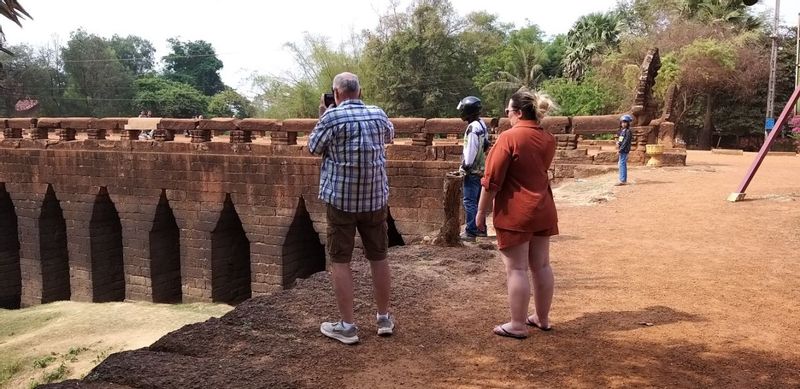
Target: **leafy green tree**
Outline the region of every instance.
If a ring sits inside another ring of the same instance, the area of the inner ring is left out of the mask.
[[[211,44],[202,40],[184,42],[176,38],[168,39],[172,52],[164,57],[165,69],[164,75],[171,80],[188,84],[194,87],[208,97],[224,90],[225,87],[218,72],[223,66],[222,60],[218,59],[215,51]]]
[[[477,92],[472,81],[474,74],[471,67],[463,65],[472,60],[456,33],[463,24],[453,10],[452,5],[446,0],[421,0],[414,3],[407,12],[384,17],[385,29],[368,35],[364,51],[366,67],[369,71],[366,78],[374,88],[375,99],[382,104],[390,115],[432,117],[451,116],[455,114],[455,105],[464,95]]]
[[[618,48],[620,40],[621,26],[619,16],[615,13],[592,13],[579,18],[568,33],[566,39],[566,49],[563,62],[565,75],[574,80],[579,80],[591,66],[591,62],[596,55],[603,54]]]
[[[207,113],[212,117],[227,117],[245,118],[253,116],[253,108],[250,101],[245,97],[230,88],[225,88],[227,89],[211,97],[208,104]]]
[[[14,52],[13,56],[0,52],[0,63],[3,63],[4,88],[0,96],[0,116],[15,116],[15,103],[21,99],[36,99],[39,103],[39,114],[49,116],[59,116],[64,114],[62,97],[67,78],[59,69],[59,64],[50,62],[59,56],[47,47],[36,49],[27,45],[11,46],[8,51]]]
[[[156,116],[182,118],[189,118],[206,113],[209,98],[190,85],[165,79],[161,77],[146,76],[136,80],[137,92],[134,98],[134,106],[137,111],[150,110]]]
[[[318,109],[321,93],[318,88],[312,82],[305,80],[296,80],[292,81],[268,75],[256,75],[251,78],[253,88],[258,92],[253,102],[257,116],[279,119],[294,118],[312,118],[318,116]]]
[[[599,115],[612,113],[616,109],[618,97],[613,95],[605,85],[594,77],[590,72],[579,82],[564,78],[548,80],[543,82],[540,90],[545,92],[550,95],[559,106],[558,114],[567,116]]]
[[[71,103],[70,111],[77,115],[94,116],[98,117],[127,115],[131,112],[130,101],[134,93],[132,86],[133,77],[126,67],[120,63],[113,48],[107,40],[80,29],[71,33],[70,39],[62,50],[65,72],[68,78],[67,88],[65,96]]]
[[[318,116],[318,106],[322,93],[330,92],[334,76],[345,71],[353,72],[359,76],[365,98],[370,99],[373,89],[365,76],[357,41],[351,41],[335,48],[324,38],[307,34],[300,43],[287,43],[286,47],[293,53],[299,71],[286,77],[279,77],[271,75],[254,74],[250,79],[253,87],[257,92],[253,102],[257,116],[275,118],[305,117],[309,118]]]
[[[149,41],[140,37],[131,35],[124,37],[115,34],[109,41],[111,47],[123,66],[129,70],[134,77],[139,77],[145,74],[153,71],[155,49]]]
[[[508,36],[501,49],[483,62],[481,71],[475,78],[475,83],[487,97],[491,106],[496,107],[493,113],[498,114],[505,107],[504,103],[513,93],[522,88],[536,90],[539,84],[545,77],[543,65],[548,63],[546,48],[547,44],[543,40],[543,32],[535,25],[512,31]]]
[[[691,19],[695,19],[704,23],[733,25],[747,30],[751,30],[760,26],[761,22],[758,18],[750,14],[747,8],[741,0],[686,0],[684,3],[684,13]]]

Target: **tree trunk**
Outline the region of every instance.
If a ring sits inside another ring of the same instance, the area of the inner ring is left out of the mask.
[[[699,148],[706,150],[710,149],[712,145],[713,129],[714,131],[713,119],[712,112],[713,114],[714,97],[712,93],[706,93],[706,110],[704,116],[703,127],[699,135],[698,144]]]

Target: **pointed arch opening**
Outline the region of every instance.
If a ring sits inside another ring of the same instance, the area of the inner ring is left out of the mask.
[[[229,194],[227,194],[219,219],[215,228],[211,233],[212,243],[212,301],[234,305],[251,298],[250,242],[247,238],[241,221]]]
[[[284,289],[292,286],[297,278],[306,278],[317,272],[324,271],[326,266],[324,245],[320,242],[319,235],[315,230],[310,215],[307,210],[304,198],[300,196],[294,217],[285,238],[282,249],[282,282]]]
[[[62,300],[69,300],[71,295],[70,288],[69,259],[67,244],[67,237],[66,224],[60,203],[51,184],[49,184],[43,201],[39,221],[39,242],[42,286],[41,303],[47,303]]]
[[[20,308],[21,298],[21,287],[22,285],[19,254],[20,246],[18,235],[18,225],[17,216],[10,195],[6,190],[5,183],[0,183],[0,308],[9,309],[16,309]]]
[[[166,196],[165,190],[162,191],[153,221],[153,226],[149,234],[150,248],[150,266],[153,303],[180,303],[182,299],[180,256],[180,232],[173,211]]]
[[[106,187],[101,187],[95,199],[90,224],[90,251],[92,275],[92,302],[124,301],[125,297],[125,286],[122,239],[122,227],[117,210],[108,193]]]

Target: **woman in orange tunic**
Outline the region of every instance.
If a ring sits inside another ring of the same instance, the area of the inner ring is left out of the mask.
[[[528,325],[545,331],[550,330],[549,314],[553,293],[554,276],[549,263],[549,237],[558,234],[557,215],[547,172],[555,155],[556,145],[554,136],[543,129],[539,123],[546,113],[554,107],[553,102],[545,95],[524,91],[515,93],[508,103],[506,113],[513,127],[502,133],[488,154],[476,222],[479,228],[485,228],[486,216],[494,200],[493,219],[497,235],[498,247],[503,256],[507,274],[508,296],[512,321],[494,327],[494,334],[523,339],[528,336]],[[535,312],[528,317],[528,308],[531,290],[528,278],[528,267],[533,274]]]

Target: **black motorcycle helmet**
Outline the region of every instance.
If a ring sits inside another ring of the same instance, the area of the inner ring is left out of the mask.
[[[460,101],[457,108],[460,112],[462,118],[467,118],[477,116],[480,114],[482,107],[480,99],[474,96],[467,96]]]

